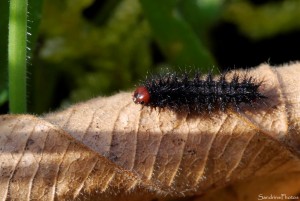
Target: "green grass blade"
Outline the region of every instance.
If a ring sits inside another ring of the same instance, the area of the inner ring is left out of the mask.
[[[206,71],[212,67],[215,63],[213,58],[207,48],[202,44],[200,40],[189,25],[180,15],[176,6],[179,1],[175,0],[162,1],[156,0],[141,0],[142,7],[152,29],[152,31],[157,40],[158,43],[163,52],[171,62],[174,65],[178,65],[185,66],[190,65],[203,68],[202,70]]]
[[[215,25],[216,21],[220,19],[222,12],[224,1],[224,0],[203,1],[191,0],[179,0],[178,7],[179,10],[181,14],[184,18],[187,23],[191,26],[196,34],[200,37],[203,42],[211,40],[210,39],[208,35],[209,35],[210,28]]]

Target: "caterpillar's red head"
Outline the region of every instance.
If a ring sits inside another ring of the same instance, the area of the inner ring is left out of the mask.
[[[137,104],[143,104],[147,105],[149,103],[150,99],[150,94],[148,90],[145,86],[139,86],[135,91],[133,95],[133,101]]]

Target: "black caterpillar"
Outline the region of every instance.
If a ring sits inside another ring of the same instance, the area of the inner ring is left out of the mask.
[[[240,104],[243,103],[253,107],[253,103],[258,102],[259,100],[267,98],[257,90],[261,86],[262,82],[255,82],[255,78],[246,76],[242,78],[235,74],[229,82],[225,78],[227,73],[221,75],[217,80],[213,78],[212,74],[208,74],[203,80],[198,72],[192,77],[187,73],[178,74],[174,73],[169,73],[151,78],[144,81],[135,91],[133,95],[133,101],[137,104],[141,104],[144,106],[163,108],[168,108],[177,111],[182,111],[195,112],[199,113],[205,111],[211,112],[218,108],[222,111],[225,111],[228,107],[232,106],[239,110],[240,110]]]

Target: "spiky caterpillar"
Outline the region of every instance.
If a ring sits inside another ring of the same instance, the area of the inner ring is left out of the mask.
[[[198,72],[192,77],[187,73],[178,74],[174,73],[167,73],[167,74],[149,78],[144,81],[135,91],[133,95],[133,100],[135,103],[156,108],[168,108],[177,111],[184,111],[200,113],[206,111],[211,112],[217,108],[224,112],[230,106],[235,107],[238,111],[240,108],[240,104],[243,103],[252,106],[256,102],[267,97],[260,93],[257,89],[261,86],[262,82],[256,82],[254,78],[250,76],[241,78],[235,73],[230,81],[225,80],[227,73],[221,75],[218,79],[214,79],[210,73],[203,80]]]

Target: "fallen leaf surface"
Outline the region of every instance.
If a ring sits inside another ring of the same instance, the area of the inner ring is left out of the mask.
[[[254,107],[243,106],[239,112],[229,108],[226,112],[217,111],[207,114],[196,115],[165,110],[156,110],[134,104],[132,100],[132,94],[122,92],[110,97],[96,98],[86,102],[77,104],[66,109],[39,117],[31,115],[0,115],[0,164],[0,199],[33,200],[155,200],[257,200],[260,195],[285,195],[300,197],[300,127],[300,63],[295,63],[273,69],[266,64],[252,70],[235,72],[242,75],[246,73],[264,82],[259,90],[269,98]]]

